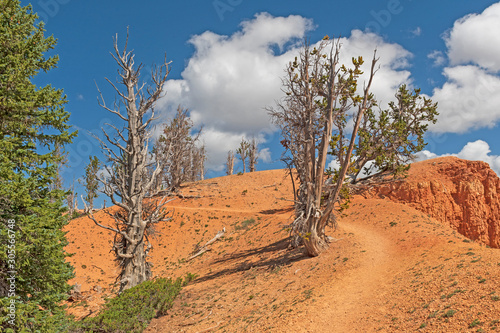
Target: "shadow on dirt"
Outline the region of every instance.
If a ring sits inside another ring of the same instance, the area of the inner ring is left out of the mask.
[[[289,239],[288,237],[266,246],[248,250],[249,251],[242,251],[227,255],[220,259],[213,261],[211,265],[226,264],[226,267],[215,271],[210,274],[200,277],[193,281],[194,284],[216,279],[222,276],[229,275],[248,270],[254,268],[272,270],[299,261],[309,258],[304,252],[303,248],[289,249]],[[252,256],[261,258],[267,256],[267,259],[263,259],[256,262],[251,261]]]
[[[260,211],[259,214],[271,215],[276,214],[280,214],[289,213],[293,212],[294,208],[293,206],[291,207],[279,209],[273,209]]]

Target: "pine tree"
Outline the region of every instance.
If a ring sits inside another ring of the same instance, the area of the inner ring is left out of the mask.
[[[93,201],[98,197],[97,192],[99,187],[98,174],[99,169],[101,165],[99,159],[95,156],[89,157],[89,162],[85,168],[85,173],[83,179],[81,182],[84,187],[86,191],[86,195],[83,199],[87,204],[88,209],[92,210],[94,206],[93,205]]]
[[[0,0],[0,275],[1,331],[12,332],[39,331],[44,332],[59,331],[64,313],[59,305],[71,287],[66,283],[73,275],[73,268],[66,261],[67,253],[63,250],[67,242],[62,228],[67,222],[64,212],[63,201],[66,193],[54,186],[58,179],[58,167],[65,158],[60,149],[77,135],[68,126],[69,113],[64,110],[66,98],[62,91],[49,86],[37,87],[30,80],[41,71],[47,71],[56,67],[58,56],[46,57],[45,53],[54,48],[56,41],[54,37],[45,37],[43,21],[35,25],[36,16],[30,6],[21,7],[19,0]]]

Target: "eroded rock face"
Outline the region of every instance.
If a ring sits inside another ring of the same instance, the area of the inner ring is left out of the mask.
[[[487,163],[479,161],[472,161],[462,160],[455,157],[443,157],[412,164],[407,178],[403,180],[374,186],[364,193],[365,196],[387,198],[394,201],[408,204],[413,207],[428,214],[444,223],[448,223],[461,234],[473,240],[477,240],[492,247],[500,248],[500,179]]]

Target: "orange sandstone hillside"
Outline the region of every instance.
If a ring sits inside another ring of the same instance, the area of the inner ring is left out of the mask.
[[[486,246],[482,242],[490,243],[496,234],[479,230],[497,230],[498,220],[493,216],[497,210],[498,177],[484,164],[449,158],[444,158],[413,164],[408,179],[371,188],[369,193],[354,196],[346,215],[339,219],[339,228],[328,232],[336,240],[327,251],[317,258],[308,258],[301,249],[289,250],[287,240],[288,234],[282,227],[290,222],[293,214],[292,186],[283,169],[217,178],[185,185],[181,190],[185,197],[168,203],[174,219],[158,226],[151,257],[155,276],[177,277],[189,272],[199,276],[193,283],[184,288],[167,315],[153,320],[145,332],[454,332],[499,331],[500,315],[500,251]],[[97,227],[86,217],[73,220],[67,227],[68,251],[76,254],[68,259],[76,268],[76,277],[70,282],[81,284],[82,296],[71,304],[70,312],[83,316],[99,310],[105,296],[109,295],[117,272],[110,249],[111,233]],[[227,231],[225,237],[211,245],[211,250],[190,261],[186,261],[197,244],[203,244],[224,227]],[[471,241],[457,231],[474,230],[477,241]],[[98,212],[104,222],[111,223],[107,217]],[[440,193],[436,181],[447,190]],[[488,222],[481,224],[481,216]]]
[[[480,161],[468,161],[453,157],[442,157],[413,164],[406,179],[379,186],[375,186],[368,191],[365,196],[387,198],[393,201],[407,204],[429,214],[440,221],[447,223],[460,233],[473,240],[477,240],[492,247],[500,248],[500,180],[487,163]]]

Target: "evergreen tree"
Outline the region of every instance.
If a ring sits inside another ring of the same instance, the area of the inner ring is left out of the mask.
[[[85,168],[85,174],[82,183],[86,191],[86,195],[83,199],[87,204],[88,209],[93,210],[93,203],[94,199],[98,197],[97,192],[99,187],[98,174],[99,169],[101,165],[100,160],[95,156],[91,156],[93,157],[89,157],[89,162]]]
[[[73,268],[66,261],[67,254],[63,249],[67,243],[62,227],[68,222],[64,215],[63,201],[66,193],[54,186],[58,179],[58,166],[65,158],[60,149],[77,135],[68,124],[69,113],[64,110],[66,98],[62,91],[49,86],[38,87],[30,81],[41,71],[47,71],[56,67],[58,56],[46,57],[45,53],[54,48],[56,41],[54,37],[45,37],[43,22],[34,25],[37,17],[32,11],[31,6],[21,7],[19,0],[0,0],[0,288],[1,318],[0,331],[11,332],[27,332],[31,331],[52,332],[61,330],[61,319],[65,315],[59,304],[66,296],[70,288],[67,282],[73,275]]]

